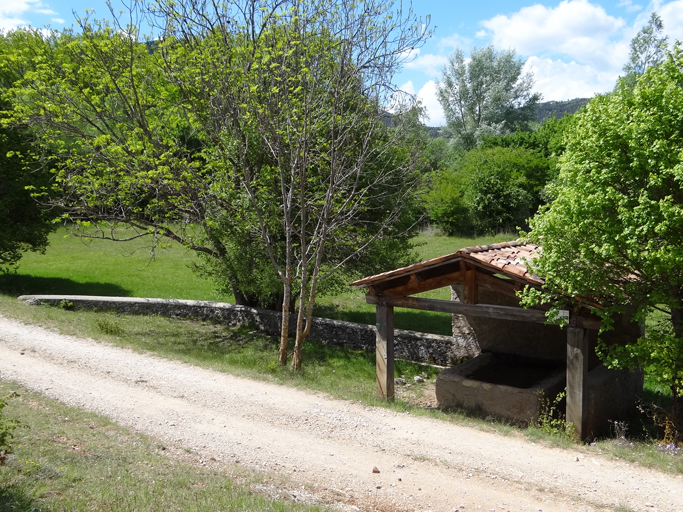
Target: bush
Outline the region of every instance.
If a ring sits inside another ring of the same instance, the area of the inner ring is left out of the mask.
[[[479,149],[468,152],[460,164],[453,170],[444,172],[436,181],[429,198],[431,220],[442,227],[447,234],[468,236],[516,230],[517,227],[526,227],[528,218],[536,211],[542,202],[542,192],[546,184],[552,177],[552,162],[536,151],[523,148],[492,147],[487,149]]]

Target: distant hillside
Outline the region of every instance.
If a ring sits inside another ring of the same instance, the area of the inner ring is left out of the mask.
[[[542,102],[538,104],[535,121],[541,123],[545,120],[555,115],[556,118],[562,118],[566,113],[573,114],[577,111],[589,101],[589,98],[576,98],[565,101],[554,101]]]
[[[588,102],[590,98],[576,98],[571,100],[561,101],[550,101],[538,103],[536,114],[534,121],[541,123],[545,120],[554,116],[558,119],[562,118],[565,114],[574,114],[583,106]],[[444,135],[443,127],[437,127],[427,126],[428,133],[432,139]]]

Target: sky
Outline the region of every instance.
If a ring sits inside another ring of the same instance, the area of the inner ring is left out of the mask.
[[[542,94],[544,101],[588,97],[612,90],[628,58],[630,41],[647,22],[653,10],[661,16],[670,44],[677,40],[683,41],[683,0],[654,0],[648,3],[640,0],[564,0],[560,1],[506,0],[467,1],[457,0],[415,0],[413,10],[425,19],[429,16],[433,36],[420,48],[414,51],[394,81],[402,89],[417,96],[426,108],[428,117],[426,124],[437,127],[446,123],[437,99],[436,88],[449,57],[458,46],[468,54],[472,48],[493,44],[497,50],[513,49],[525,63],[525,70],[533,72],[535,79],[534,91]],[[24,26],[62,28],[72,26],[75,13],[83,15],[86,9],[94,10],[97,18],[109,15],[105,0],[0,0],[0,31]],[[124,0],[111,0],[117,10]]]

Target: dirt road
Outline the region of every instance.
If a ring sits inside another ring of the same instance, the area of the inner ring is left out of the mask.
[[[288,475],[293,488],[288,492],[298,498],[313,493],[345,510],[494,511],[590,511],[602,509],[673,512],[683,512],[683,479],[604,457],[587,449],[558,449],[535,445],[518,435],[504,436],[438,421],[332,399],[325,395],[244,379],[88,340],[65,336],[0,317],[0,379],[15,381],[66,403],[108,416],[119,423],[155,437],[172,446],[194,450],[205,461],[216,459],[212,464],[237,464]]]

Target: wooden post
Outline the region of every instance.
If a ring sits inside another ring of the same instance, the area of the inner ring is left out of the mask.
[[[580,441],[585,440],[588,435],[587,428],[587,390],[586,386],[588,369],[589,343],[588,331],[581,326],[580,319],[574,318],[567,330],[567,385],[566,408],[566,422],[574,424]]]
[[[463,265],[465,269],[464,286],[464,302],[467,304],[478,304],[478,285],[476,279],[476,271],[474,267],[470,265],[468,266]]]
[[[394,401],[394,310],[393,306],[388,306],[384,301],[380,300],[376,307],[376,371],[377,395],[390,401]]]

